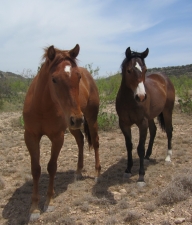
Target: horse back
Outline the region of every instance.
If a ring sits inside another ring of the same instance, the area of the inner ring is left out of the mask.
[[[80,88],[80,92],[79,96],[80,100],[81,109],[84,114],[88,114],[89,110],[96,110],[96,112],[98,112],[99,106],[99,95],[97,87],[95,82],[92,76],[88,71],[87,69],[80,67],[79,66],[79,70],[81,74]]]
[[[165,93],[166,97],[171,98],[174,100],[175,96],[175,90],[173,85],[170,79],[165,74],[158,72],[154,72],[156,73],[147,73],[146,76],[146,83],[145,83],[147,87],[151,90],[155,90],[156,89],[151,86],[154,86],[158,89],[156,90],[160,90]]]
[[[159,108],[163,108],[167,107],[171,109],[172,110],[174,105],[175,97],[175,90],[173,85],[171,81],[165,74],[156,72],[158,73],[148,73],[146,76],[145,84],[148,95],[150,98],[150,106],[154,108],[158,108],[157,106],[158,104]],[[151,111],[156,111],[152,109],[151,109]]]

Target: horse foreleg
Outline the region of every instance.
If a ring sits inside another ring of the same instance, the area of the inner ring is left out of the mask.
[[[44,207],[44,211],[53,211],[54,207],[53,201],[54,193],[54,180],[57,169],[57,160],[61,149],[64,141],[64,134],[62,133],[57,136],[53,137],[50,138],[52,143],[51,153],[51,157],[47,167],[47,170],[49,174],[49,184],[47,194],[47,198]]]
[[[140,159],[139,177],[138,182],[137,180],[138,184],[138,185],[142,186],[145,185],[144,178],[145,173],[144,164],[145,148],[145,143],[147,135],[148,123],[147,119],[144,119],[140,125],[138,126],[139,128],[139,143],[137,148],[137,152]]]
[[[131,175],[131,170],[133,165],[132,152],[132,140],[131,131],[131,127],[124,124],[126,123],[119,121],[119,123],[120,129],[121,129],[125,139],[125,141],[127,152],[127,167],[125,171],[124,177],[129,178]]]
[[[33,179],[33,183],[32,200],[32,204],[30,210],[30,220],[35,220],[39,218],[40,216],[40,211],[38,207],[39,200],[38,185],[41,172],[40,161],[39,163],[40,155],[40,145],[39,147],[40,137],[33,135],[27,131],[25,131],[24,136],[25,142],[27,147],[30,154],[31,160],[31,171]]]
[[[144,158],[149,160],[149,158],[152,153],[152,149],[154,141],[156,134],[156,130],[157,130],[156,126],[154,122],[154,120],[150,120],[149,122],[148,120],[149,126],[150,138],[147,151],[145,156],[146,157]]]
[[[79,130],[70,130],[70,131],[75,138],[76,141],[78,146],[79,151],[78,154],[78,159],[77,168],[75,176],[75,180],[81,178],[82,176],[83,162],[84,158],[83,155],[84,141],[84,137],[81,131]]]

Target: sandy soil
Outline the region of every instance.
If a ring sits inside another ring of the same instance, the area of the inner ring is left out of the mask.
[[[94,155],[93,151],[89,151],[86,143],[84,155],[85,155],[84,162],[83,179],[78,181],[74,181],[74,174],[77,162],[77,146],[73,137],[69,132],[65,136],[65,141],[58,160],[58,169],[55,181],[55,210],[52,212],[43,212],[43,208],[48,182],[48,175],[46,169],[50,154],[50,142],[47,137],[43,137],[41,141],[41,159],[42,173],[40,181],[40,208],[42,212],[40,217],[37,221],[29,222],[29,210],[31,201],[32,183],[30,168],[30,158],[24,142],[23,134],[24,130],[19,124],[20,112],[1,113],[0,116],[0,211],[0,224],[20,225],[23,224],[130,224],[174,224],[178,223],[187,224],[192,224],[192,197],[190,191],[186,200],[169,205],[156,205],[157,200],[163,191],[170,183],[175,175],[181,174],[185,174],[190,171],[192,159],[192,117],[180,113],[176,110],[173,117],[174,132],[173,135],[173,152],[172,163],[167,165],[164,161],[167,148],[167,141],[165,133],[162,133],[158,126],[157,134],[150,162],[145,164],[146,172],[146,186],[142,188],[137,187],[136,183],[138,176],[139,161],[136,151],[138,140],[138,128],[132,127],[134,148],[133,154],[134,162],[132,176],[128,181],[122,177],[126,166],[127,155],[123,135],[119,129],[112,130],[109,132],[100,131],[100,155],[102,168],[100,182],[96,184],[94,181]]]

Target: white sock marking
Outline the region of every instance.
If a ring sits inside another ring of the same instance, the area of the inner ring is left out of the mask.
[[[168,150],[167,153],[167,155],[165,161],[167,162],[171,162],[172,150]]]
[[[135,66],[141,73],[142,71],[142,69],[138,62],[137,61]]]
[[[68,65],[66,66],[65,66],[64,70],[67,74],[68,72],[70,77],[71,75],[71,67],[72,66]]]

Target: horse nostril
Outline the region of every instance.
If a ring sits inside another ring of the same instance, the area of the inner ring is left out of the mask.
[[[143,102],[147,99],[147,95],[146,94],[143,96],[139,95],[141,96],[137,95],[135,96],[135,100],[138,102]]]
[[[70,117],[70,125],[73,126],[75,125],[75,118],[74,117]]]
[[[136,101],[139,102],[140,102],[140,99],[138,95],[136,95],[135,98]]]

